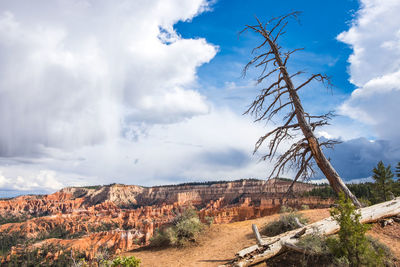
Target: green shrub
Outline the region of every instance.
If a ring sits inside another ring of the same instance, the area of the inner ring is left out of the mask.
[[[171,240],[175,239],[175,233],[172,231],[172,227],[168,227],[170,228],[162,229],[157,229],[154,234],[152,238],[151,236],[150,242],[150,245],[154,247],[163,247],[168,246],[172,243]]]
[[[127,256],[120,257],[122,256],[118,256],[118,257],[109,262],[108,266],[115,267],[139,267],[140,265],[141,260],[133,256],[125,257]]]
[[[26,215],[22,215],[18,216],[0,216],[0,225],[4,224],[13,223],[18,223],[23,222],[29,219],[30,218]]]
[[[198,218],[198,216],[196,210],[192,208],[187,208],[180,214],[175,217],[173,221],[173,224],[176,224],[182,221],[184,221],[193,218]]]
[[[301,214],[293,213],[288,213],[290,214],[281,215],[279,219],[279,220],[271,222],[264,226],[261,230],[261,234],[268,236],[275,236],[282,233],[299,228],[297,221],[296,223],[296,218],[298,219],[300,223],[305,224],[303,223],[307,223],[307,219],[303,218]]]
[[[347,261],[350,266],[382,266],[383,264],[384,251],[377,246],[376,249],[367,238],[365,234],[369,226],[360,223],[360,214],[352,203],[350,199],[345,197],[344,193],[340,193],[338,201],[338,206],[334,208],[330,211],[332,217],[337,221],[340,226],[340,229],[338,233],[338,238],[328,238],[327,243],[330,250],[337,259],[342,263]]]
[[[8,232],[10,233],[4,232],[0,232],[0,250],[2,255],[6,254],[10,251],[11,247],[17,245],[17,244],[21,244],[28,243],[28,241],[25,236],[25,235],[20,232],[13,231],[15,232]]]
[[[368,198],[360,197],[362,198],[358,198],[359,202],[361,203],[363,207],[367,207],[372,205],[372,204],[371,200],[367,199]]]
[[[314,254],[325,255],[330,254],[330,251],[326,243],[326,238],[318,233],[313,233],[315,234],[308,235],[301,237],[296,245],[304,249],[310,254]]]
[[[204,220],[205,220],[207,225],[210,226],[214,223],[214,217],[209,216],[205,216]]]
[[[350,259],[342,254],[335,253],[335,249],[331,248],[332,239],[335,242],[339,242],[338,237],[330,237],[328,238],[317,234],[308,235],[301,237],[296,245],[301,248],[302,248],[307,252],[299,260],[299,266],[336,266],[340,267],[349,266],[395,266],[394,262],[394,258],[389,248],[377,240],[367,236],[367,247],[373,250],[368,250],[359,258],[362,262],[361,264],[357,265],[357,263],[351,262]],[[379,258],[374,258],[377,254]],[[366,253],[372,253],[373,254],[366,254]]]
[[[157,230],[155,234],[150,241],[151,246],[159,247],[170,246],[184,246],[190,242],[195,242],[200,232],[204,229],[204,225],[199,219],[195,210],[191,209],[187,209],[180,215],[179,215],[173,220],[172,225],[166,228]]]
[[[75,251],[70,254],[65,247],[60,246],[48,245],[43,245],[42,247],[33,249],[29,249],[25,247],[23,252],[21,253],[10,255],[10,258],[5,258],[1,266],[19,267],[20,266],[77,266],[73,263],[79,262],[79,266],[88,266],[81,263],[85,263],[85,255],[79,251]],[[49,255],[53,255],[61,250],[65,252],[58,255],[57,260],[53,257],[49,257]],[[79,259],[81,260],[74,260]]]
[[[133,256],[125,257],[127,256],[119,256],[109,261],[109,253],[107,249],[104,249],[98,253],[94,259],[88,260],[83,252],[77,251],[73,251],[61,246],[47,245],[32,250],[26,248],[23,253],[15,255],[11,255],[10,259],[2,262],[1,266],[10,266],[14,267],[25,266],[64,266],[87,267],[91,266],[108,267],[139,267],[141,261]],[[60,251],[64,251],[64,253],[59,254],[57,258],[47,256],[51,253],[53,255]]]
[[[282,205],[280,210],[279,213],[291,213],[297,211],[291,207],[283,205]]]
[[[301,210],[307,210],[311,208],[307,205],[302,204],[304,205],[301,206]]]
[[[188,242],[195,242],[199,233],[203,230],[204,225],[200,222],[199,218],[189,218],[191,219],[186,219],[181,221],[176,224],[175,229],[177,239],[175,243],[175,245],[182,246],[186,244]]]
[[[333,264],[334,258],[326,242],[326,237],[322,236],[318,232],[314,232],[314,234],[302,236],[299,240],[296,245],[301,248],[304,249],[305,253],[298,253],[293,257],[295,262],[297,256],[297,262],[296,266],[328,266],[332,267],[336,265]],[[338,266],[343,266],[342,264]]]
[[[367,236],[367,239],[374,251],[376,251],[379,255],[383,255],[382,258],[383,262],[385,266],[395,266],[394,261],[395,261],[395,257],[394,257],[392,252],[389,247],[382,243],[377,239],[374,238],[370,236]]]

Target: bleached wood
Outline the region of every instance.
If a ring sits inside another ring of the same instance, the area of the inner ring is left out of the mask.
[[[305,225],[301,223],[297,217],[294,218],[294,219],[296,223],[298,226],[299,227],[304,227]]]
[[[252,224],[252,229],[254,234],[257,241],[258,246],[262,246],[264,245],[264,241],[263,241],[256,225],[254,224]]]
[[[281,245],[287,249],[302,253],[311,255],[312,254],[314,253],[311,253],[305,249],[301,247],[295,245],[291,243],[286,242]]]
[[[281,240],[280,239],[279,237],[274,237],[272,238],[262,239],[262,246],[256,245],[249,247],[240,251],[236,254],[236,257],[241,258],[242,258],[252,253],[254,253],[258,250],[259,251],[264,250],[269,247],[273,244]]]
[[[264,238],[262,243],[269,244],[268,247],[262,246],[254,245],[238,252],[236,261],[235,263],[221,266],[236,266],[241,267],[250,266],[268,259],[286,250],[288,246],[295,247],[298,239],[293,237],[301,230],[305,229],[305,233],[301,236],[309,235],[315,233],[323,235],[330,235],[335,233],[339,230],[339,226],[335,220],[331,217],[329,217],[301,228],[287,232],[271,238]],[[361,214],[360,223],[372,223],[384,218],[396,216],[400,214],[400,197],[396,198],[396,199],[371,206],[359,209]],[[270,243],[274,240],[278,240],[278,242]],[[258,249],[260,252],[256,253]]]

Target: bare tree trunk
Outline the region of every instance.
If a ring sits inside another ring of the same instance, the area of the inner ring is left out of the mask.
[[[291,79],[287,71],[286,67],[283,63],[276,43],[272,41],[269,37],[264,35],[268,42],[275,57],[275,59],[278,65],[283,78],[287,86],[289,93],[291,99],[295,108],[294,108],[298,123],[307,141],[314,159],[316,163],[325,176],[329,182],[334,191],[338,193],[343,192],[346,196],[350,198],[355,206],[359,208],[363,206],[361,204],[358,200],[347,187],[343,182],[339,175],[327,159],[322,151],[317,139],[310,125],[307,121],[304,116],[304,111],[300,99],[298,95]]]
[[[343,193],[352,200],[355,206],[361,207],[360,203],[343,182],[339,175],[325,156],[321,147],[326,147],[330,148],[338,142],[334,140],[323,141],[320,143],[314,133],[316,127],[327,125],[332,113],[330,112],[324,115],[318,116],[313,116],[305,112],[297,91],[307,85],[314,80],[322,82],[329,81],[325,75],[318,74],[314,74],[302,84],[296,87],[293,83],[292,78],[304,72],[300,71],[292,75],[288,73],[286,65],[291,54],[302,49],[296,49],[290,52],[282,53],[281,48],[277,42],[278,38],[284,33],[284,29],[288,22],[288,18],[292,17],[296,18],[299,12],[293,12],[288,15],[272,19],[264,25],[257,19],[259,25],[251,26],[247,25],[244,30],[250,29],[264,37],[262,44],[255,48],[253,52],[264,47],[268,47],[267,52],[263,52],[259,55],[255,56],[245,67],[244,74],[251,64],[263,69],[258,79],[259,84],[266,78],[277,74],[277,79],[266,88],[261,90],[261,94],[256,98],[250,107],[245,113],[250,113],[256,116],[256,121],[267,120],[271,120],[276,114],[289,109],[289,111],[284,118],[284,122],[282,126],[277,127],[263,136],[257,141],[254,152],[256,152],[266,139],[271,138],[269,145],[269,153],[262,158],[265,159],[274,157],[281,142],[293,140],[295,135],[291,132],[301,131],[304,138],[294,142],[286,152],[279,156],[270,177],[274,175],[278,176],[287,167],[297,167],[298,171],[292,185],[301,177],[304,179],[310,177],[310,173],[314,174],[312,158],[323,173],[336,193]],[[274,68],[267,73],[268,64],[273,64]],[[266,100],[272,97],[272,101]],[[297,124],[293,121],[297,119]]]

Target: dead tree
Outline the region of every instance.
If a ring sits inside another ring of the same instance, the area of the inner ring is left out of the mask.
[[[281,125],[259,138],[255,146],[254,154],[265,141],[269,141],[268,153],[262,157],[263,160],[275,158],[278,148],[283,141],[292,143],[287,151],[278,156],[270,177],[276,177],[288,168],[297,168],[297,173],[291,186],[300,178],[307,178],[314,174],[313,164],[315,163],[326,177],[335,192],[343,192],[357,207],[361,207],[360,203],[346,186],[323,152],[322,147],[330,148],[338,142],[334,140],[321,141],[315,136],[314,132],[317,127],[326,125],[333,114],[330,112],[326,114],[315,116],[305,112],[298,94],[298,91],[308,85],[313,81],[318,81],[329,86],[330,82],[326,75],[318,74],[313,74],[298,85],[294,85],[293,78],[304,73],[300,71],[290,75],[287,69],[288,60],[293,53],[301,49],[283,52],[277,41],[282,36],[290,18],[297,19],[299,12],[294,12],[287,15],[275,18],[263,24],[256,18],[258,24],[253,26],[247,24],[243,31],[249,30],[263,37],[260,45],[253,49],[254,57],[244,68],[244,76],[251,65],[262,70],[256,83],[260,84],[267,81],[269,86],[263,88],[245,113],[253,115],[256,121],[266,120],[267,122],[274,118],[279,118],[283,117]]]

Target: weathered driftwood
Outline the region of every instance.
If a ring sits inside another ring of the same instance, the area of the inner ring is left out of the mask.
[[[319,221],[308,225],[303,228],[290,231],[271,238],[264,238],[262,241],[263,246],[255,245],[242,250],[237,253],[234,262],[227,265],[221,265],[224,266],[238,266],[242,267],[246,266],[250,266],[268,259],[283,252],[289,247],[294,249],[298,240],[296,237],[300,232],[302,236],[317,233],[323,235],[330,235],[335,233],[339,230],[339,226],[335,220],[331,217]],[[376,222],[383,218],[392,217],[400,214],[400,197],[396,198],[396,199],[371,206],[359,209],[361,216],[360,221],[363,223],[369,223]]]
[[[255,224],[252,224],[252,229],[254,234],[257,241],[257,245],[260,246],[261,246],[265,245],[263,240],[262,239],[257,227]]]
[[[305,254],[306,254],[310,255],[315,254],[311,252],[306,249],[303,248],[295,245],[291,243],[286,242],[282,244],[285,249],[291,250]]]
[[[296,223],[298,226],[299,227],[304,227],[305,225],[301,223],[297,217],[294,218],[294,219]]]
[[[270,245],[271,245],[281,240],[280,239],[275,237],[275,239],[269,239],[267,240],[265,239],[262,241],[264,245],[260,246],[257,245],[249,247],[238,252],[236,255],[239,258],[243,258],[246,256],[254,255],[263,251],[264,251],[270,247]]]

